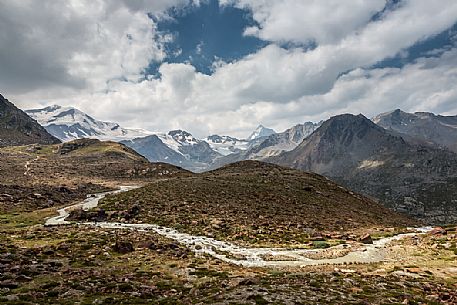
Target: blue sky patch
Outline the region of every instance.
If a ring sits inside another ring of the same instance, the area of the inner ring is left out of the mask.
[[[419,42],[392,58],[387,58],[370,67],[373,68],[381,68],[390,67],[401,68],[407,64],[411,63],[420,58],[426,58],[439,56],[444,51],[454,47],[457,43],[457,22],[453,27],[425,40]]]
[[[220,6],[218,0],[209,0],[209,1],[201,3],[199,7],[194,6],[190,6],[184,9],[174,9],[168,12],[172,19],[158,20],[158,31],[164,34],[172,34],[174,38],[172,42],[166,44],[165,49],[167,56],[164,62],[175,63],[189,63],[193,65],[197,71],[207,74],[212,74],[212,63],[218,60],[228,62],[235,61],[264,47],[267,43],[255,37],[247,36],[243,35],[245,28],[256,24],[249,12],[232,6]],[[155,75],[161,63],[151,63],[150,67],[146,70],[146,74]]]
[[[167,56],[164,61],[170,63],[189,63],[199,72],[209,75],[213,73],[213,63],[219,60],[230,62],[238,60],[264,47],[270,43],[256,37],[243,35],[244,30],[251,26],[259,26],[253,19],[250,11],[230,6],[220,6],[218,0],[201,1],[200,6],[190,5],[184,8],[172,8],[166,14],[172,18],[157,19],[153,16],[149,16],[156,22],[158,31],[161,35],[168,34],[173,35],[173,41],[165,43],[165,52]],[[442,51],[454,47],[457,41],[457,23],[451,28],[425,40],[419,42],[391,58],[387,58],[367,68],[382,68],[391,67],[400,68],[421,58],[439,56]],[[401,8],[405,1],[401,0],[388,0],[383,10],[373,15],[371,22],[379,21],[390,11]],[[306,51],[316,48],[317,44],[310,42],[306,44],[295,44],[291,42],[285,42],[278,45],[286,49],[299,47]],[[145,77],[151,76],[156,78],[160,77],[158,70],[162,62],[151,62],[144,73]],[[351,71],[344,71],[339,76],[343,75]]]

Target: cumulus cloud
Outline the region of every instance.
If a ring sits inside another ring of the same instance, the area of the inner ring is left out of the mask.
[[[150,12],[162,12],[171,7],[176,6],[182,6],[188,3],[188,0],[156,0],[152,1],[148,0],[110,0],[109,3],[114,6],[118,6],[121,3],[130,9],[136,11],[145,12],[143,11]],[[194,1],[197,5],[199,3]]]
[[[439,58],[424,58],[400,68],[356,69],[340,78],[329,92],[321,95],[305,96],[284,105],[276,105],[264,119],[271,120],[277,120],[280,125],[282,120],[273,114],[279,111],[289,113],[289,119],[296,120],[305,117],[311,120],[319,120],[322,116],[327,117],[343,113],[351,113],[355,114],[362,113],[369,117],[385,111],[400,108],[409,111],[431,111],[436,113],[457,114],[457,90],[454,85],[457,80],[457,47],[443,53]]]
[[[189,63],[174,64],[162,62],[157,77],[142,78],[141,72],[152,61],[161,61],[166,57],[153,23],[146,13],[156,9],[160,15],[171,5],[181,6],[191,2],[105,0],[89,1],[70,1],[74,6],[63,6],[45,11],[47,16],[32,16],[37,27],[34,31],[25,17],[33,14],[34,2],[23,5],[16,1],[1,0],[13,14],[3,18],[0,11],[0,23],[11,20],[13,25],[7,32],[0,26],[0,42],[10,41],[13,46],[10,50],[23,49],[14,54],[0,43],[0,68],[2,72],[12,61],[10,74],[19,82],[17,88],[1,74],[0,83],[25,107],[37,102],[62,104],[76,106],[98,118],[116,121],[126,126],[147,128],[158,132],[181,127],[201,137],[211,133],[226,133],[245,137],[259,122],[280,130],[306,120],[320,120],[342,112],[363,113],[369,116],[398,107],[408,110],[433,111],[443,113],[455,113],[457,52],[454,47],[436,51],[433,58],[424,58],[400,68],[370,68],[378,62],[402,53],[416,43],[431,37],[447,29],[457,22],[457,1],[443,0],[432,4],[425,0],[405,0],[397,7],[372,20],[372,15],[384,8],[386,2],[377,0],[326,3],[315,1],[220,0],[225,5],[233,5],[251,10],[259,26],[246,32],[270,41],[270,45],[237,61],[229,63],[218,62],[212,75],[201,74]],[[305,44],[313,40],[317,45],[311,49],[281,47],[284,41]],[[25,70],[35,65],[37,69],[31,68],[32,77],[24,76]],[[22,17],[18,22],[10,16]],[[48,25],[49,19],[58,26]]]
[[[62,1],[44,0],[40,1],[26,0],[22,1],[0,0],[0,73],[0,84],[10,95],[38,89],[61,87],[77,89],[89,88],[93,90],[102,89],[107,81],[118,78],[136,80],[144,68],[152,61],[160,61],[165,57],[160,40],[155,39],[155,25],[146,13],[161,10],[184,1],[170,1],[78,0]]]
[[[399,108],[409,111],[431,111],[437,113],[457,114],[457,90],[455,86],[457,78],[457,47],[443,53],[440,57],[421,59],[402,68],[356,69],[338,79],[330,91],[317,95],[305,95],[297,99],[282,103],[277,103],[255,100],[231,107],[230,99],[238,102],[237,98],[216,90],[217,86],[208,93],[198,88],[205,83],[211,83],[209,76],[198,73],[189,65],[168,65],[162,70],[163,76],[162,80],[156,79],[139,83],[134,86],[126,86],[124,82],[118,91],[95,97],[102,105],[111,105],[117,114],[115,118],[133,126],[138,119],[152,130],[163,130],[175,128],[184,128],[202,136],[212,133],[228,133],[244,137],[259,122],[264,122],[278,130],[284,130],[294,124],[308,120],[317,121],[342,113],[363,113],[369,117],[388,110]],[[94,97],[86,97],[81,101],[89,108]],[[178,92],[173,91],[174,86],[184,89]],[[227,107],[218,107],[222,99]],[[129,111],[132,107],[139,110],[135,113]],[[150,96],[147,102],[143,100],[143,96]],[[103,109],[94,109],[93,111],[102,113]],[[181,83],[192,84],[183,87]],[[186,102],[175,102],[182,99]],[[195,104],[196,99],[202,101]],[[138,100],[138,104],[131,103]]]
[[[383,9],[386,3],[386,0],[357,0],[351,1],[329,0],[325,1],[317,0],[306,0],[302,1],[292,0],[224,0],[220,2],[225,5],[234,5],[240,8],[246,8],[252,11],[254,20],[258,23],[258,26],[248,27],[245,32],[246,35],[253,35],[268,41],[304,43],[316,42],[319,44],[336,43],[342,39],[348,34],[353,32],[369,22],[373,15]]]
[[[451,26],[457,21],[457,3],[453,1],[443,1],[441,5],[430,6],[428,1],[417,0],[406,3],[403,7],[392,12],[382,19],[367,25],[364,29],[346,36],[341,42],[334,44],[327,44],[321,45],[310,51],[304,51],[300,49],[286,50],[274,45],[270,45],[256,54],[245,59],[235,64],[223,67],[215,74],[214,78],[220,77],[225,79],[233,77],[232,84],[239,83],[236,90],[240,96],[253,100],[280,102],[292,100],[304,95],[322,94],[331,89],[338,76],[343,73],[359,67],[369,66],[385,58],[391,57],[417,42],[437,34]]]

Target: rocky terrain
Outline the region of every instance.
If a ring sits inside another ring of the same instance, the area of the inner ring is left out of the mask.
[[[41,145],[35,144],[26,146],[8,147],[0,149],[0,204],[1,210],[16,211],[33,211],[33,209],[59,205],[82,198],[98,189],[103,190],[117,185],[122,182],[127,183],[133,181],[140,184],[159,178],[172,176],[176,174],[185,174],[185,171],[168,164],[153,164],[134,151],[118,143],[83,139],[54,145]]]
[[[385,129],[394,131],[398,133],[408,141],[415,144],[425,144],[443,147],[451,150],[457,153],[457,116],[448,116],[436,115],[432,113],[424,112],[408,113],[398,109],[393,111],[381,114],[372,119],[374,122]]]
[[[264,160],[270,157],[276,156],[286,151],[290,151],[296,148],[302,141],[316,130],[320,124],[317,124],[310,122],[303,124],[299,124],[280,133],[274,133],[267,136],[258,137],[248,142],[247,148],[242,150],[235,151],[223,157],[215,159],[209,168],[214,169],[218,168],[227,164],[245,160]]]
[[[59,140],[48,133],[45,129],[32,119],[25,113],[19,109],[1,95],[0,96],[0,147],[31,144],[35,143],[46,144],[55,144],[60,142]]]
[[[365,243],[403,231],[407,225],[418,225],[415,221],[386,209],[369,199],[343,188],[321,176],[254,161],[245,161],[203,174],[192,174],[167,164],[150,164],[141,156],[117,143],[92,140],[80,140],[52,146],[34,145],[1,149],[2,183],[9,188],[1,190],[28,208],[0,211],[0,303],[13,304],[293,304],[301,303],[343,304],[453,304],[457,301],[456,227],[437,228],[426,234],[403,239],[386,248],[387,257],[381,262],[372,264],[269,268],[246,268],[223,262],[151,231],[107,229],[75,223],[108,220],[140,224],[149,221],[186,231],[232,241],[238,244],[310,249],[328,248],[321,255],[330,255],[334,245]],[[83,199],[82,192],[98,192],[124,184],[145,184],[142,188],[107,197],[95,211],[76,211],[72,213],[73,225],[50,227],[43,225],[47,219],[57,214],[56,208]],[[81,190],[67,193],[66,189],[52,190],[62,185],[71,190],[78,181]],[[45,198],[53,198],[54,204],[41,206]],[[9,196],[3,204],[13,202]],[[62,169],[56,172],[52,164]]]
[[[315,172],[326,176],[351,189],[376,198],[385,205],[398,211],[406,213],[430,223],[452,223],[457,221],[457,155],[447,150],[425,146],[410,144],[397,134],[386,130],[361,115],[356,116],[347,114],[334,117],[327,121],[295,149],[272,158],[268,161],[303,170]]]
[[[171,227],[195,234],[202,234],[222,240],[230,240],[249,244],[270,245],[289,245],[310,243],[326,234],[334,239],[349,238],[349,232],[377,227],[403,227],[417,223],[401,215],[394,213],[369,199],[341,187],[323,177],[256,161],[242,161],[211,172],[164,181],[158,181],[143,188],[126,193],[108,197],[102,201],[100,206],[106,213],[107,221],[120,221],[150,223]],[[90,215],[78,215],[79,220],[90,219]]]
[[[166,163],[152,163],[134,150],[122,144],[91,139],[79,139],[65,143],[45,144],[31,142],[27,145],[0,147],[0,303],[13,304],[298,304],[455,304],[457,300],[457,227],[451,225],[409,234],[397,239],[399,233],[412,232],[421,222],[386,208],[377,202],[319,175],[257,161],[242,161],[205,173],[195,174]],[[285,147],[296,151],[311,141],[319,151],[318,166],[312,170],[338,173],[333,179],[338,181],[356,167],[361,171],[358,188],[361,192],[388,177],[398,184],[391,194],[397,194],[411,186],[416,187],[417,180],[406,180],[402,173],[425,177],[420,187],[427,191],[416,193],[396,208],[409,213],[417,210],[418,202],[432,202],[437,206],[438,195],[444,203],[452,194],[453,153],[409,144],[394,132],[389,132],[363,118],[345,117],[342,123],[326,123],[309,136],[314,126],[300,125],[284,133],[255,138],[250,143],[253,155],[275,155]],[[222,156],[205,141],[198,140],[186,132],[177,130],[162,138],[156,135],[145,140],[168,144],[153,153],[164,159],[171,152],[184,156],[183,163],[190,159],[205,164]],[[75,204],[101,197],[105,194],[89,195],[113,190],[125,185],[135,186],[140,188],[106,196],[93,210],[75,209]],[[244,259],[237,252],[224,251],[224,243],[245,251],[264,253],[260,256],[244,257],[250,264],[236,264]],[[49,226],[47,222],[68,209],[68,225]],[[357,252],[361,257],[378,253],[374,260],[343,260],[346,256]],[[297,253],[303,253],[304,259],[326,262],[322,265],[297,262]],[[369,172],[390,163],[387,172]],[[176,236],[192,236],[195,242],[185,242]],[[207,252],[202,249],[209,239],[214,243]],[[421,215],[431,216],[426,204]],[[410,184],[396,182],[396,175]],[[375,246],[384,239],[392,242]],[[310,164],[298,158],[297,164]],[[233,143],[237,140],[219,138]],[[336,164],[328,166],[328,159]],[[251,259],[264,264],[253,264]],[[442,219],[438,212],[434,217]]]
[[[185,247],[151,232],[99,229],[89,226],[44,227],[40,225],[39,216],[46,216],[40,211],[34,223],[17,225],[4,223],[0,228],[0,275],[0,302],[10,304],[102,304],[262,304],[295,304],[299,303],[336,304],[455,304],[457,297],[456,241],[457,237],[456,227],[438,228],[427,234],[407,239],[390,246],[386,260],[378,264],[271,269],[259,268],[248,269],[221,262],[213,258],[196,254]]]

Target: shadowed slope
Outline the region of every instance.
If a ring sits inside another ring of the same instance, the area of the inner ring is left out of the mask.
[[[384,129],[361,115],[356,116],[347,114],[334,117],[323,123],[323,125],[307,138],[294,150],[270,159],[271,162],[303,170],[322,174],[354,190],[377,198],[390,207],[402,211],[431,222],[452,222],[457,220],[457,206],[454,201],[457,196],[457,155],[447,150],[437,149],[427,146],[418,146],[407,143],[403,138]]]
[[[52,144],[61,143],[58,139],[49,134],[46,130],[24,112],[19,109],[1,95],[0,96],[0,147],[32,144],[36,143],[41,144]]]

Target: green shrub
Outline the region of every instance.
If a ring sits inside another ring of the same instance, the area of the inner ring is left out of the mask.
[[[313,247],[317,249],[323,249],[328,248],[331,246],[325,241],[314,241],[313,243]]]

